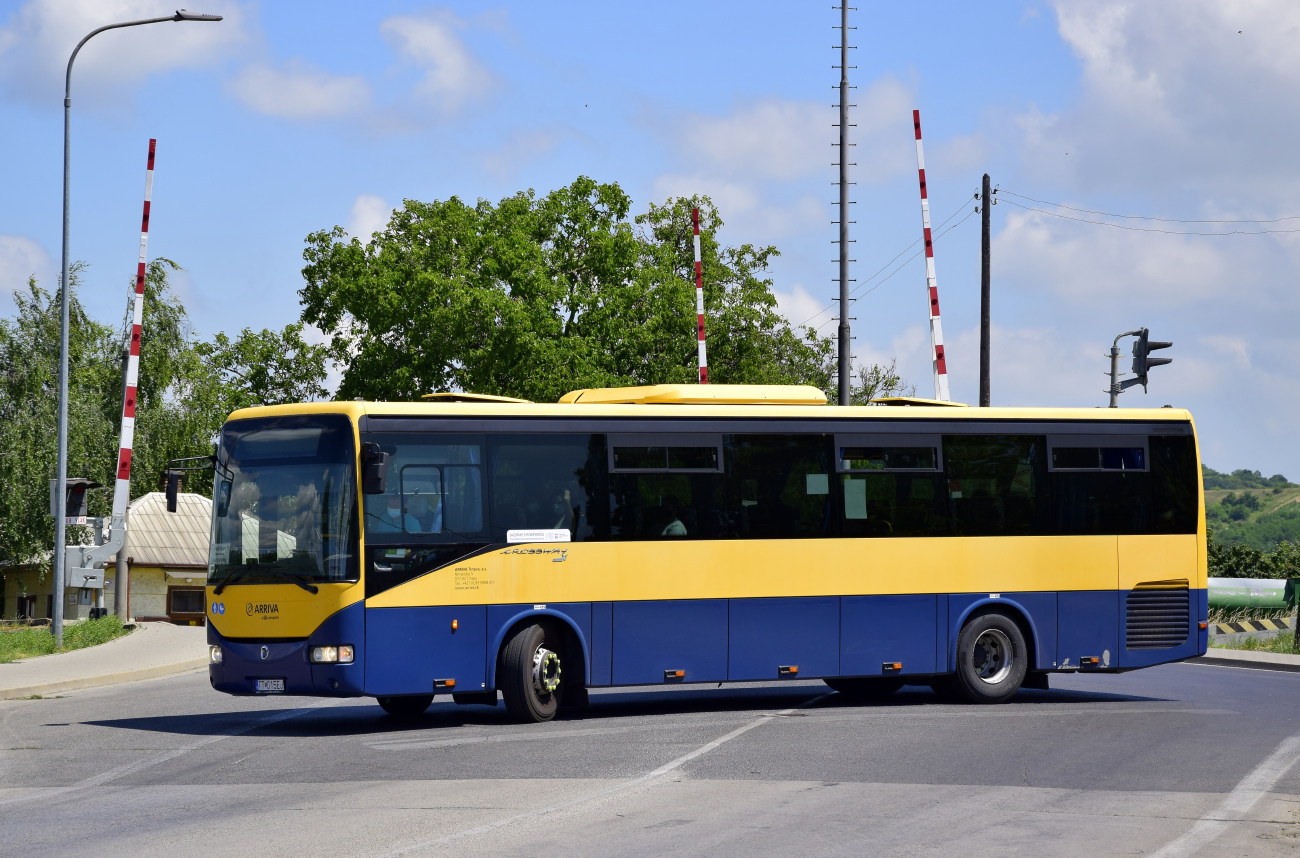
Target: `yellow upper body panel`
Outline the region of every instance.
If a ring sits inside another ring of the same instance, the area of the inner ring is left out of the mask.
[[[623,403],[577,403],[404,402],[331,401],[245,408],[231,413],[229,420],[304,414],[346,414],[355,421],[363,415],[423,417],[451,416],[550,417],[562,418],[587,417],[672,418],[677,417],[754,418],[905,421],[942,419],[946,421],[1015,420],[1126,422],[1191,422],[1190,411],[1174,408],[1089,408],[908,406],[902,407],[775,404],[713,404],[702,402],[689,404]]]

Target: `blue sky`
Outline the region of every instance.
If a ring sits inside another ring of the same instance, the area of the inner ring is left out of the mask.
[[[674,194],[709,193],[727,222],[724,241],[774,243],[783,253],[771,272],[783,311],[796,325],[814,316],[833,296],[835,11],[812,3],[505,4],[188,0],[195,10],[225,14],[221,24],[163,24],[100,35],[81,52],[74,81],[72,257],[89,262],[82,298],[99,319],[120,319],[134,265],[147,138],[159,138],[150,255],[171,257],[186,269],[176,282],[200,334],[282,325],[297,319],[303,239],[336,224],[365,237],[404,199],[500,198],[526,187],[545,192],[584,174],[623,185],[639,211]],[[1289,151],[1297,133],[1300,9],[1282,1],[863,3],[855,14],[854,276],[862,282],[920,237],[911,112],[922,109],[933,220],[969,213],[983,171],[1009,193],[994,210],[994,404],[1104,405],[1104,355],[1114,334],[1143,324],[1175,344],[1173,365],[1155,371],[1150,395],[1131,390],[1120,403],[1187,406],[1196,413],[1208,465],[1300,475],[1296,372],[1296,233],[1218,237],[1168,234],[1230,227],[1102,218],[1026,201],[1024,196],[1089,210],[1187,220],[1272,219],[1300,214],[1300,171]],[[104,22],[169,13],[173,6],[142,0],[0,3],[0,304],[32,274],[51,286],[59,251],[62,65],[78,37]],[[917,258],[884,282],[865,283],[855,307],[855,356],[868,362],[893,358],[923,396],[931,390],[923,267]],[[936,241],[938,278],[954,398],[977,400],[978,215]],[[1071,221],[1060,214],[1166,232],[1143,232]]]

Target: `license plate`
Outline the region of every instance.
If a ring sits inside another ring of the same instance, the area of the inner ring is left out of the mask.
[[[281,692],[285,692],[284,679],[257,679],[255,682],[255,690],[260,693]]]

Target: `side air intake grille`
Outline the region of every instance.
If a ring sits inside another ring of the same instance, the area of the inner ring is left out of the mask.
[[[1148,650],[1172,648],[1186,642],[1190,626],[1190,608],[1189,591],[1186,581],[1163,581],[1140,584],[1128,594],[1126,606],[1126,647],[1130,650]]]

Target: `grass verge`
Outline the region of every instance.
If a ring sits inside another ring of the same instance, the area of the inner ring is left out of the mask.
[[[21,628],[0,632],[0,663],[6,663],[25,658],[79,649],[103,643],[128,633],[119,617],[111,615],[95,620],[88,620],[64,626],[63,645],[61,649],[56,648],[54,639],[49,627]]]
[[[1283,633],[1270,638],[1245,638],[1235,642],[1217,643],[1212,648],[1218,648],[1287,654],[1293,654],[1294,633]]]

